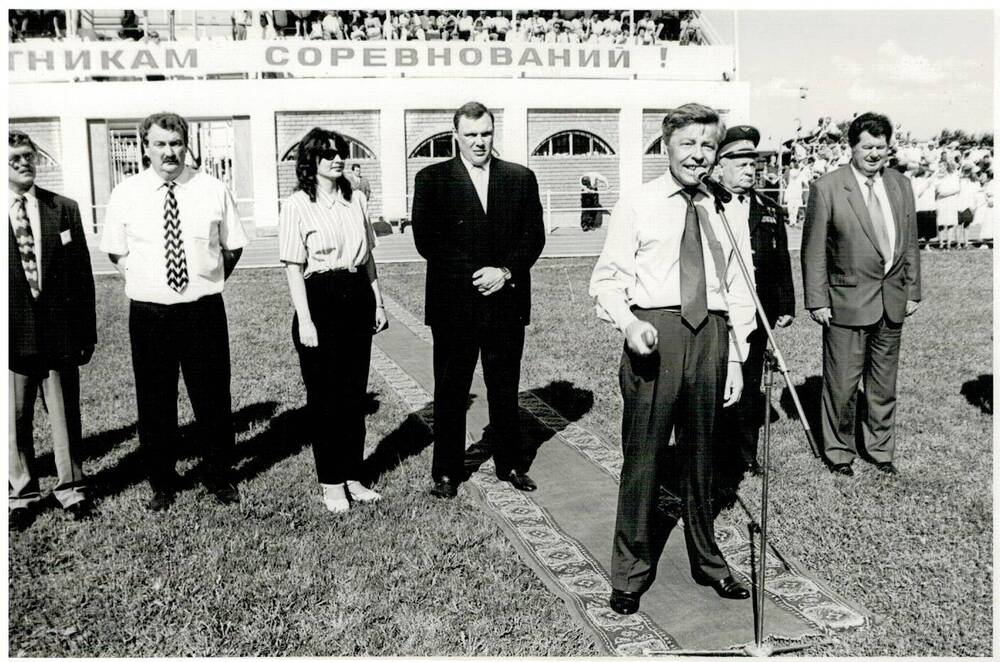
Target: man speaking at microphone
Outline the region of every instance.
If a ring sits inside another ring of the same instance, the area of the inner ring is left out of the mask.
[[[749,288],[735,264],[727,270],[733,248],[703,179],[714,165],[722,128],[716,111],[694,102],[670,111],[663,121],[663,139],[669,159],[669,172],[622,196],[613,210],[605,243],[589,284],[599,317],[614,324],[626,337],[618,376],[624,403],[622,431],[623,458],[611,568],[612,581],[611,608],[622,615],[636,612],[641,596],[654,581],[657,564],[669,533],[680,517],[685,520],[684,530],[693,580],[711,587],[723,598],[749,598],[749,591],[733,577],[715,541],[712,505],[712,479],[716,440],[715,427],[722,409],[738,402],[742,389],[742,361],[748,350],[747,338],[755,327],[755,310]],[[672,502],[667,518],[658,515],[659,484],[665,484]],[[746,225],[734,228],[738,250],[749,255],[749,236]],[[676,444],[670,447],[671,432],[675,432]]]
[[[725,205],[725,213],[733,229],[746,227],[750,237],[751,255],[743,254],[745,262],[753,271],[756,291],[765,315],[772,326],[787,327],[793,322],[795,306],[794,292],[783,212],[777,203],[753,189],[760,133],[752,126],[735,126],[728,129],[720,145],[716,170],[720,181],[733,198]],[[758,316],[755,330],[750,334],[748,353],[743,364],[744,391],[739,403],[725,411],[720,429],[720,463],[727,470],[716,476],[728,484],[715,486],[727,491],[729,496],[743,472],[748,469],[756,476],[762,472],[757,456],[761,408],[760,388],[767,337],[762,320]],[[716,503],[717,511],[722,504]]]

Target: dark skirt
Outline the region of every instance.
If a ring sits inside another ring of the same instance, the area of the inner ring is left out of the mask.
[[[928,211],[917,211],[918,239],[929,240],[937,236],[936,211],[932,210]]]

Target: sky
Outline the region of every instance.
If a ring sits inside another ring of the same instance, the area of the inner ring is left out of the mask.
[[[738,42],[739,60],[738,80],[750,82],[750,121],[762,131],[762,146],[769,146],[794,132],[797,117],[810,129],[821,116],[831,116],[835,122],[869,110],[884,113],[916,139],[928,138],[945,128],[977,132],[993,130],[994,22],[992,11],[915,11],[792,11],[741,11],[735,12],[705,9],[705,15],[727,43]],[[808,87],[805,100],[800,99],[800,86]]]

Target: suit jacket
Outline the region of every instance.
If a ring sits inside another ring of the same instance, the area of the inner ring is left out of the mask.
[[[833,323],[845,326],[864,326],[876,323],[884,316],[896,324],[904,320],[907,300],[920,300],[920,264],[914,195],[909,180],[888,167],[882,174],[896,229],[892,265],[885,271],[885,259],[878,246],[863,194],[849,164],[819,178],[811,184],[801,250],[805,304],[807,309],[831,307]]]
[[[42,271],[41,291],[37,300],[32,297],[24,272],[13,231],[9,223],[9,361],[12,366],[27,365],[48,369],[78,364],[80,352],[97,344],[94,282],[87,242],[77,204],[72,200],[36,186],[42,237],[35,237],[36,252],[41,255]]]
[[[749,231],[755,271],[756,291],[764,310],[772,327],[778,317],[784,315],[795,316],[795,298],[785,224],[785,214],[780,205],[751,189],[750,194]]]
[[[472,323],[482,325],[527,325],[530,321],[530,269],[538,259],[546,241],[537,182],[534,173],[526,167],[492,158],[488,186],[488,214],[484,211],[468,172],[459,156],[451,159],[422,169],[416,176],[412,212],[412,229],[417,250],[427,261],[425,324]],[[497,292],[484,298],[472,283],[472,274],[483,266],[506,267],[513,277]]]

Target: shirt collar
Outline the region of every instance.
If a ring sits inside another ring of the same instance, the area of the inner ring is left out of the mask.
[[[189,167],[185,166],[184,170],[179,177],[172,181],[178,186],[176,187],[184,188],[187,184],[191,182],[198,172]],[[168,182],[164,181],[151,167],[144,171],[149,178],[150,185],[156,190],[166,187]]]
[[[317,186],[316,191],[317,203],[320,203],[329,208],[334,208],[337,204],[341,204],[345,206],[350,206],[351,203],[342,196],[337,194],[337,189],[332,195],[326,193]]]
[[[867,185],[866,181],[870,178],[859,171],[852,162],[849,166],[856,179],[863,190]],[[881,171],[872,176],[875,184],[879,183],[882,177]]]
[[[683,191],[687,190],[688,188],[679,183],[669,170],[663,176],[667,197],[672,197]],[[693,198],[696,202],[701,200],[707,196],[707,192],[703,186],[699,185],[691,188],[697,188],[698,194]]]
[[[492,157],[490,157],[482,167],[475,166],[462,155],[460,153],[460,160],[470,174],[470,177],[474,175],[474,171],[484,172],[488,175],[489,174]]]
[[[33,184],[27,191],[22,194],[25,196],[25,204],[37,204],[37,194],[35,185]],[[9,191],[9,199],[12,205],[13,204],[18,194],[13,191]]]

